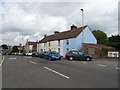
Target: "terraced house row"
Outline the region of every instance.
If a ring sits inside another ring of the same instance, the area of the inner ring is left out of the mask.
[[[62,32],[56,31],[55,30],[54,34],[47,36],[48,35],[44,35],[44,38],[37,43],[37,50],[38,52],[51,51],[56,51],[60,53],[61,55],[65,56],[66,53],[70,50],[77,50],[82,51],[83,45],[83,43],[96,44],[97,44],[97,40],[96,39],[92,33],[88,25],[78,28],[76,27],[78,26],[72,25],[70,30]]]

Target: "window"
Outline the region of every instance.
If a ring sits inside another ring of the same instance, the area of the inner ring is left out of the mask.
[[[60,48],[58,48],[58,53],[60,53]]]
[[[60,40],[58,40],[58,46],[60,46]]]
[[[94,54],[94,48],[89,48],[88,51],[89,54]]]
[[[41,52],[43,52],[43,49],[41,49]]]
[[[69,52],[69,48],[67,48],[67,52]]]
[[[50,40],[49,42],[49,48],[50,46]]]
[[[49,50],[50,51],[51,51],[50,47]]]
[[[44,46],[45,48],[45,44],[44,42]]]
[[[69,40],[66,40],[66,44],[69,45]]]

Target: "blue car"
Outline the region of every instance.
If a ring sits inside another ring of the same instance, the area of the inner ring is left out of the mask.
[[[61,58],[62,56],[58,53],[55,51],[49,51],[45,53],[44,58],[47,59],[52,60],[50,61],[55,60],[61,60]]]

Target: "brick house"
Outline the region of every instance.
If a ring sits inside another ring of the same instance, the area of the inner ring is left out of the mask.
[[[37,42],[31,42],[27,40],[26,45],[25,43],[25,48],[27,52],[32,51],[37,51]]]

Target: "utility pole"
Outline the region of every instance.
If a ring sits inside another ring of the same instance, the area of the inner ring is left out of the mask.
[[[84,26],[83,28],[84,24],[84,11],[85,10],[81,9],[82,13],[82,52],[84,52],[84,48],[83,50],[84,46],[83,47],[84,44]]]

